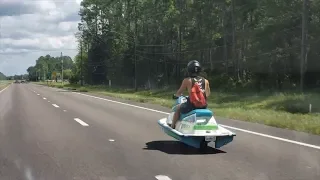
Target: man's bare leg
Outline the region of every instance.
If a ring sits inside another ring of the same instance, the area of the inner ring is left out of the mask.
[[[171,126],[174,130],[175,128],[176,122],[178,121],[180,113],[180,105],[178,106],[177,107],[173,117]]]

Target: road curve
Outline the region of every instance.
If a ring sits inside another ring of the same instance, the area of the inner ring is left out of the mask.
[[[219,151],[211,148],[206,154],[199,154],[194,149],[187,147],[167,136],[161,131],[156,121],[166,115],[159,113],[84,96],[70,92],[31,84],[13,84],[0,94],[0,179],[31,180],[72,180],[164,180],[250,180],[320,180],[320,150],[239,131],[234,142],[224,147]],[[308,139],[313,143],[320,143],[319,136],[305,135],[296,139]],[[262,126],[250,125],[250,127],[263,131]],[[280,134],[289,134],[284,130],[273,130]],[[233,121],[224,121],[230,125],[238,125]],[[245,126],[242,122],[239,126]]]

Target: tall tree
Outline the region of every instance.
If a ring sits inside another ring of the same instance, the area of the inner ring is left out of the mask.
[[[320,65],[316,62],[319,57],[317,36],[320,32],[320,11],[319,1],[306,2],[307,7],[303,9],[302,2],[298,0],[264,0],[260,1],[252,0],[225,0],[211,1],[189,0],[169,0],[165,1],[147,0],[82,0],[80,13],[81,18],[80,31],[81,36],[76,37],[84,44],[83,56],[88,58],[84,62],[84,76],[87,83],[104,83],[109,80],[120,86],[134,87],[136,81],[137,87],[159,87],[165,84],[174,85],[182,79],[186,63],[192,59],[200,60],[204,67],[207,77],[222,83],[215,83],[216,87],[225,87],[229,89],[234,86],[243,87],[254,87],[258,90],[263,88],[274,89],[291,88],[296,86],[303,78],[307,87],[316,86],[320,72]],[[79,65],[75,65],[74,72],[78,72]],[[302,27],[308,31],[301,33]],[[40,63],[44,68],[46,63]],[[302,11],[305,16],[301,17]]]

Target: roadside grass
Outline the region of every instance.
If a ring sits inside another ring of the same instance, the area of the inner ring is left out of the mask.
[[[320,93],[303,93],[305,94],[291,92],[289,93],[270,93],[266,92],[262,93],[229,93],[214,91],[209,98],[209,108],[214,112],[216,116],[262,124],[280,128],[294,130],[313,134],[320,135]],[[150,91],[141,91],[135,92],[134,90],[130,89],[109,88],[104,86],[86,86],[82,87],[79,85],[66,84],[62,87],[69,89],[78,90],[82,92],[89,92],[93,94],[97,94],[131,100],[143,103],[149,103],[158,104],[166,107],[170,107],[173,105],[172,94],[175,92],[165,89]],[[55,87],[61,87],[61,83],[52,83],[48,86]],[[312,110],[309,114],[309,105],[312,104]],[[38,84],[47,85],[46,83],[36,83]]]
[[[13,82],[14,81],[8,80],[0,80],[0,90],[1,90],[5,88]]]
[[[0,82],[0,90],[4,89],[7,85],[8,84],[1,84]]]

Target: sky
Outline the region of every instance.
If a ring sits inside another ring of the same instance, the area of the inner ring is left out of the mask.
[[[0,0],[0,72],[1,72],[8,76],[27,73],[26,69],[34,65],[39,56],[44,56],[48,54],[52,56],[60,56],[61,52],[65,55],[69,55],[73,59],[77,52],[77,44],[75,34],[78,30],[77,25],[80,21],[79,13],[81,0]]]

